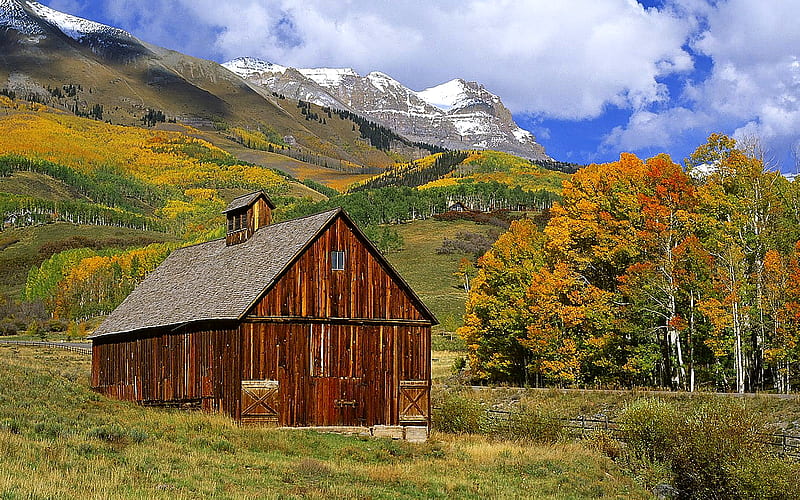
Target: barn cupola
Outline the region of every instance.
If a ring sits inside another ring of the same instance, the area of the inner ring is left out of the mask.
[[[270,224],[272,220],[272,210],[276,207],[262,190],[234,198],[223,212],[227,217],[226,245],[229,246],[244,242],[252,236],[255,231]]]

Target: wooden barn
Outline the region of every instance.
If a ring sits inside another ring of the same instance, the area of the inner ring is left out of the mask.
[[[271,225],[272,202],[260,191],[234,200],[225,211],[228,220],[226,238],[175,250],[93,333],[92,386],[101,394],[151,405],[191,405],[228,414],[239,421],[295,426],[429,425],[430,413],[430,332],[437,319],[343,210],[339,209]]]

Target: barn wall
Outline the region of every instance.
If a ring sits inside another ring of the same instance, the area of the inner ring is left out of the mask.
[[[252,315],[266,317],[357,318],[425,320],[409,294],[398,285],[369,251],[343,219],[339,217],[334,222],[287,271],[278,282],[252,310]],[[345,271],[331,271],[331,251],[346,251]]]
[[[289,426],[320,425],[355,425],[398,424],[399,384],[401,380],[430,380],[430,327],[421,326],[248,322],[242,325],[242,380],[277,380],[280,388],[279,424]]]
[[[152,332],[139,338],[124,336],[93,339],[92,386],[99,392],[107,396],[125,400],[156,404],[186,402],[199,403],[205,410],[219,410],[236,418],[239,406],[241,362],[238,329],[209,329]]]
[[[119,399],[154,404],[199,402],[203,409],[223,412],[237,419],[241,417],[241,380],[278,380],[280,389],[279,424],[284,426],[398,424],[399,384],[401,380],[430,380],[430,327],[420,326],[245,322],[237,329],[211,329],[154,333],[142,338],[94,339],[92,385],[99,393]]]

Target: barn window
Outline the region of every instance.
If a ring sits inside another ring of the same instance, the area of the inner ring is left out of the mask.
[[[228,217],[228,232],[233,232],[241,230],[246,229],[248,225],[247,216],[247,212],[241,212],[243,213],[233,215]]]
[[[331,251],[331,260],[332,270],[337,271],[341,271],[345,270],[345,251]]]

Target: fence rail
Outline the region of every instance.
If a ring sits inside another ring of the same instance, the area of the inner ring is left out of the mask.
[[[545,420],[556,421],[564,428],[574,434],[586,435],[588,433],[603,431],[617,434],[621,432],[620,423],[607,417],[599,419],[582,417],[574,418],[553,418],[545,417]],[[781,433],[763,433],[758,435],[762,438],[760,442],[772,448],[778,453],[785,456],[800,460],[800,436]],[[493,419],[493,425],[499,426],[512,415],[513,411],[497,409],[488,409],[484,411]],[[521,412],[516,415],[536,417],[542,419],[539,415],[528,414]]]
[[[85,355],[91,355],[92,351],[91,344],[81,344],[61,342],[30,341],[20,341],[0,340],[0,345],[16,345],[33,346],[57,348],[74,352]]]

